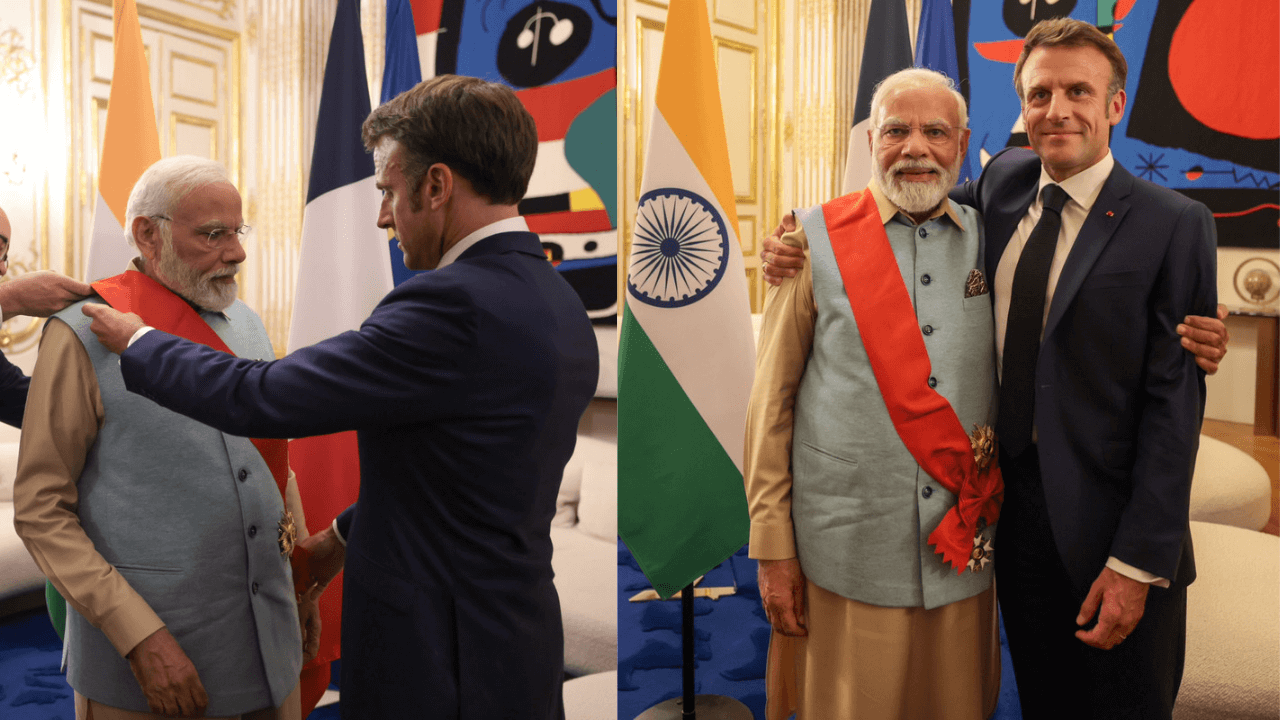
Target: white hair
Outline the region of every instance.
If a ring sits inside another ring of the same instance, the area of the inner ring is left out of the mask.
[[[937,88],[949,91],[955,101],[960,128],[967,127],[968,121],[967,107],[963,97],[956,88],[955,82],[945,74],[925,68],[909,68],[891,74],[876,85],[873,94],[870,111],[870,119],[873,127],[878,125],[882,118],[882,107],[894,96],[907,90]]]
[[[133,234],[134,219],[141,216],[160,216],[171,217],[180,201],[193,191],[209,185],[231,182],[226,169],[218,162],[197,156],[181,155],[160,160],[150,166],[141,176],[131,191],[126,208],[124,234],[130,245],[135,245]]]

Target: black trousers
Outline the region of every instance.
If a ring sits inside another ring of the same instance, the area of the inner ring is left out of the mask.
[[[1186,587],[1149,587],[1143,618],[1125,641],[1106,652],[1087,646],[1073,635],[1079,628],[1074,621],[1086,596],[1073,587],[1052,536],[1036,449],[1033,444],[1019,458],[1000,457],[1006,494],[1000,518],[995,559],[998,592],[1024,720],[1064,719],[1169,720],[1182,675],[1185,649]],[[1079,515],[1087,518],[1087,509],[1080,509]]]

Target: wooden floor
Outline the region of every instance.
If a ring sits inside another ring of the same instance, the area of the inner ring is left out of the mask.
[[[1263,465],[1271,479],[1271,516],[1263,531],[1274,535],[1280,535],[1280,438],[1272,436],[1254,436],[1252,425],[1205,419],[1202,430],[1203,434],[1231,445],[1249,454]]]

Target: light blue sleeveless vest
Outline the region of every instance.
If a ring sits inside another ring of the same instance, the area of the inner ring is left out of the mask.
[[[813,347],[797,395],[793,440],[793,521],[799,557],[806,576],[821,587],[851,599],[880,606],[933,608],[978,594],[990,586],[993,569],[959,575],[943,562],[926,540],[956,498],[919,468],[895,431],[868,360],[835,259],[820,205],[796,212],[809,240],[817,315]],[[994,421],[996,384],[991,294],[964,298],[966,280],[972,268],[981,268],[981,220],[972,208],[952,204],[965,227],[963,232],[944,215],[914,227],[899,214],[884,227],[916,312],[938,392],[950,402],[966,431]]]
[[[249,439],[224,434],[125,390],[117,356],[106,351],[88,328],[91,321],[80,311],[84,302],[104,302],[95,295],[56,314],[76,332],[95,367],[106,418],[89,452],[78,485],[80,523],[95,546],[161,618],[194,665],[209,696],[208,716],[228,716],[280,705],[298,683],[301,664],[301,638],[289,564],[279,551],[276,533],[284,502],[265,462]],[[149,708],[129,665],[104,635],[71,607],[67,608],[66,646],[69,684],[88,698],[121,709],[144,712]],[[273,351],[260,319],[239,300],[223,314],[206,312],[200,315],[239,357],[273,359]]]

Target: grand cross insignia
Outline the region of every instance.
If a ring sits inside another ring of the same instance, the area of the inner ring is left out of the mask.
[[[996,444],[996,434],[990,426],[975,426],[970,438],[971,446],[973,451],[975,464],[979,473],[987,471],[995,460]],[[988,525],[983,518],[979,518],[971,552],[966,568],[972,572],[981,571],[992,562],[994,550],[991,540],[983,535]]]
[[[297,530],[294,518],[290,511],[286,509],[282,513],[281,518],[278,524],[278,543],[283,557],[287,557],[291,556],[295,546],[297,538]]]
[[[966,568],[972,572],[981,571],[993,560],[994,549],[990,539],[984,537],[980,529],[973,539],[973,548],[968,562]]]

